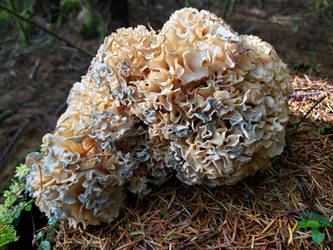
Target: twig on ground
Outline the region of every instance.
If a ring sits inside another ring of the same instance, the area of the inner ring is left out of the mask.
[[[40,29],[54,37],[64,42],[70,46],[76,49],[87,57],[92,58],[93,56],[91,53],[79,47],[68,40],[64,38],[61,37],[54,32],[32,21],[28,19],[16,12],[8,8],[4,5],[0,3],[0,10],[1,8],[4,10],[17,18],[18,18]]]
[[[308,96],[312,96],[321,94],[323,92],[317,91],[316,92],[304,93],[298,94],[296,93],[291,95],[290,97],[293,98],[300,98]]]
[[[221,232],[218,230],[212,233],[212,234],[207,236],[207,237],[200,238],[196,240],[194,241],[199,244],[210,239],[212,239],[218,236]]]
[[[124,249],[132,249],[132,247],[133,247],[140,242],[144,240],[144,237],[140,237],[140,238],[134,241],[124,245],[118,248],[117,249],[117,250]]]
[[[36,231],[36,229],[34,219],[32,214],[30,211],[31,222],[32,220],[33,231],[33,235],[35,235]]]
[[[54,114],[56,114],[58,116],[66,110],[67,106],[67,102],[63,102],[55,111]]]
[[[302,123],[303,123],[306,118],[314,108],[320,104],[320,102],[322,102],[326,97],[327,96],[322,96],[307,112],[298,123],[297,123],[295,128],[293,132],[296,133],[296,132],[299,128]]]
[[[290,143],[290,137],[296,133],[299,128],[306,118],[314,108],[320,104],[326,97],[327,96],[323,96],[318,100],[317,100],[315,104],[312,105],[312,106],[306,113],[298,123],[297,123],[295,128],[289,133],[287,133],[286,138],[286,142],[288,148],[290,144],[289,141]]]
[[[39,59],[35,61],[33,69],[29,75],[28,77],[30,80],[34,78],[40,64],[40,59]]]
[[[40,129],[45,130],[47,130],[49,127],[48,121],[45,119],[44,118],[44,114],[41,112],[34,112],[33,116],[40,127]]]
[[[11,139],[9,143],[7,145],[3,150],[0,156],[0,167],[3,164],[5,159],[7,155],[14,145],[18,139],[24,131],[28,125],[29,123],[29,118],[27,118],[22,124]]]
[[[218,230],[209,235],[205,237],[199,238],[193,241],[191,241],[187,243],[183,246],[179,248],[176,249],[178,250],[184,250],[188,248],[189,246],[195,244],[193,243],[199,244],[203,243],[208,240],[212,239],[218,236],[221,232],[222,231]]]
[[[13,109],[16,111],[16,108],[23,103],[29,102],[32,98],[31,96],[19,98],[18,96],[15,97],[17,98],[6,102],[0,102],[0,110]]]
[[[7,118],[14,114],[15,112],[11,110],[3,110],[5,111],[1,111],[0,114],[0,124]]]

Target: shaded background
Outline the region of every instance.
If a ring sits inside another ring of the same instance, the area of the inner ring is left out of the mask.
[[[53,31],[58,35],[94,55],[106,35],[121,27],[144,25],[150,25],[157,31],[174,11],[185,6],[189,6],[208,10],[225,19],[239,33],[257,35],[272,44],[282,59],[289,65],[290,69],[299,72],[328,78],[329,83],[333,78],[333,2],[328,0],[273,0],[269,1],[247,0],[243,1],[201,0],[133,0],[123,1],[77,0],[49,0],[45,1],[27,0],[1,0],[0,3],[12,9],[36,23]],[[61,41],[33,26],[14,18],[2,10],[0,14],[0,167],[0,191],[4,188],[13,174],[14,168],[19,162],[24,162],[25,155],[29,152],[39,150],[42,136],[46,133],[52,131],[58,118],[66,108],[66,99],[71,87],[88,69],[91,59]]]

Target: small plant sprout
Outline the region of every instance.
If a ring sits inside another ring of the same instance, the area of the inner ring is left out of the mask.
[[[29,175],[30,169],[24,164],[22,164],[16,167],[16,172],[15,177],[19,178],[20,179],[21,179],[27,175],[28,173]]]
[[[23,164],[22,164],[16,168],[16,172],[15,176],[18,179],[13,179],[8,190],[4,191],[3,196],[5,199],[4,203],[0,205],[0,248],[8,244],[8,243],[17,241],[19,238],[14,227],[14,219],[19,218],[22,211],[30,211],[32,207],[33,199],[26,201],[22,200],[23,193],[26,188],[25,184],[23,180],[25,176],[29,173],[29,169]]]
[[[301,228],[311,228],[311,236],[313,240],[314,241],[318,244],[320,244],[324,241],[325,237],[325,233],[323,233],[319,230],[320,228],[331,227],[330,221],[325,217],[315,213],[309,212],[304,212],[302,216],[302,220],[298,222],[298,227]]]
[[[11,225],[2,225],[4,226],[0,226],[0,247],[1,247],[11,242],[14,242],[18,240],[18,236],[16,234],[15,228]]]

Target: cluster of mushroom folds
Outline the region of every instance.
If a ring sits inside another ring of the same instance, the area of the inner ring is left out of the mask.
[[[53,134],[46,134],[43,139],[42,153],[31,153],[25,161],[31,169],[27,181],[38,206],[49,216],[53,215],[75,227],[79,223],[86,225],[112,221],[119,213],[128,192],[147,195],[151,183],[156,184],[164,180],[168,174],[175,172],[180,180],[187,184],[206,184],[212,186],[235,183],[269,165],[268,159],[281,153],[285,143],[285,128],[288,118],[288,97],[291,91],[287,67],[277,55],[272,46],[257,37],[249,35],[238,35],[223,20],[208,12],[185,8],[175,12],[158,33],[143,26],[118,30],[105,38],[87,73],[80,82],[74,84],[67,101],[69,107],[59,119]]]

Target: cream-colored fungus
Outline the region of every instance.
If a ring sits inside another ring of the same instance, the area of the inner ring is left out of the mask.
[[[186,7],[174,13],[159,33],[141,26],[135,28],[119,29],[105,39],[87,73],[80,82],[74,84],[67,101],[69,107],[59,119],[54,133],[43,136],[42,154],[32,153],[27,157],[26,164],[32,169],[27,181],[38,206],[49,216],[53,215],[75,227],[80,222],[85,225],[111,221],[118,216],[119,210],[123,205],[128,191],[144,195],[149,192],[149,183],[159,183],[170,173],[175,172],[180,180],[188,184],[206,184],[211,186],[235,183],[269,165],[268,159],[281,153],[285,144],[285,128],[288,118],[288,97],[291,91],[288,70],[271,45],[254,36],[237,34],[223,20],[208,12]]]

